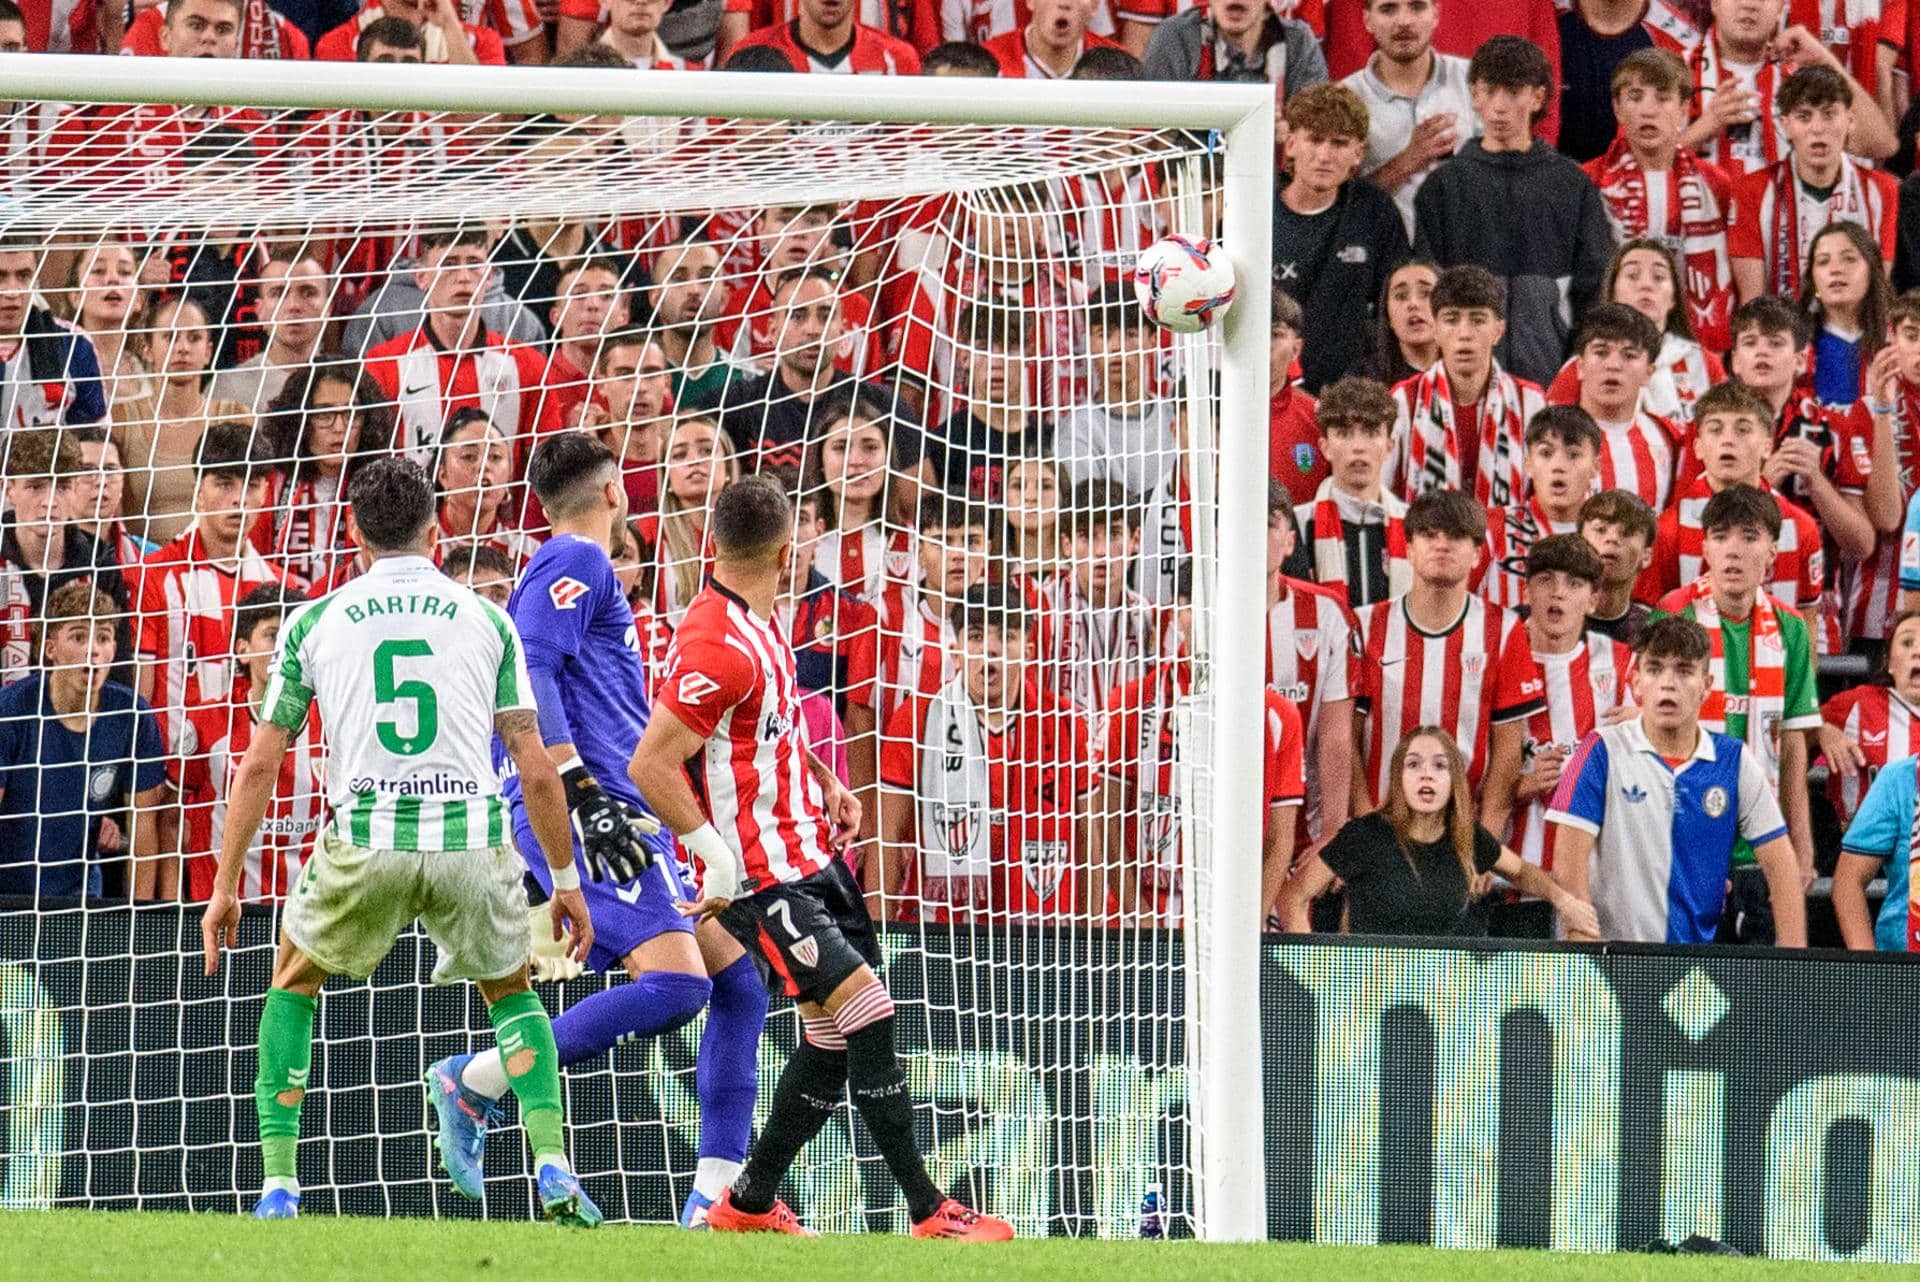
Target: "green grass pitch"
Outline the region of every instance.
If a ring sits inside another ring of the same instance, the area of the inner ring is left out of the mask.
[[[588,1233],[532,1224],[324,1218],[260,1225],[237,1216],[82,1212],[0,1212],[0,1279],[39,1282],[124,1278],[158,1282],[304,1282],[315,1278],[349,1282],[654,1282],[836,1282],[875,1278],[909,1282],[1081,1282],[1337,1282],[1384,1279],[1394,1282],[1504,1282],[1513,1278],[1561,1282],[1715,1282],[1722,1279],[1886,1279],[1916,1275],[1914,1270],[1694,1257],[1576,1256],[1521,1251],[1469,1253],[1406,1247],[1364,1248],[1285,1244],[1218,1246],[1190,1243],[1035,1241],[998,1246],[845,1235],[809,1241],[683,1233],[667,1228],[604,1227]]]

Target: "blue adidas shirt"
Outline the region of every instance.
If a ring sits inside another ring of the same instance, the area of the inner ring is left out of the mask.
[[[1883,861],[1888,892],[1875,923],[1875,948],[1885,951],[1907,951],[1909,895],[1909,859],[1916,812],[1916,772],[1920,767],[1920,759],[1909,757],[1881,768],[1843,838],[1842,851]]]
[[[0,690],[0,895],[98,897],[102,892],[102,872],[94,860],[102,817],[123,815],[133,795],[164,784],[166,752],[153,711],[131,688],[109,681],[102,686],[98,707],[84,732],[72,731],[60,723],[46,690],[46,675],[37,673]]]
[[[1596,835],[1589,866],[1590,892],[1603,939],[1638,942],[1705,943],[1714,940],[1722,914],[1735,841],[1744,836],[1755,848],[1787,832],[1785,821],[1762,768],[1740,740],[1702,730],[1692,756],[1676,769],[1650,743],[1638,719],[1590,733],[1568,763],[1547,820]]]
[[[558,535],[541,546],[527,563],[507,607],[520,634],[537,703],[542,740],[548,745],[572,742],[588,772],[609,795],[650,814],[627,774],[628,762],[647,725],[650,709],[635,620],[606,551],[593,541],[578,535]],[[495,753],[506,777],[502,788],[513,805],[521,803],[519,776],[508,773],[503,750],[496,739]],[[655,837],[664,852],[672,850],[668,839]]]

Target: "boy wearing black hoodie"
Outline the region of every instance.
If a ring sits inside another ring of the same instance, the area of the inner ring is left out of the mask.
[[[1484,132],[1431,175],[1416,197],[1416,253],[1448,266],[1474,263],[1505,279],[1508,328],[1497,352],[1501,365],[1516,375],[1546,385],[1564,361],[1574,319],[1599,295],[1612,246],[1612,234],[1601,195],[1577,164],[1531,134],[1553,89],[1553,72],[1544,52],[1520,36],[1492,37],[1477,50],[1469,65],[1469,86]]]

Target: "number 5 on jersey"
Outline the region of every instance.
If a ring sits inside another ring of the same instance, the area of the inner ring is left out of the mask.
[[[417,679],[397,680],[395,666],[396,659],[431,659],[432,650],[427,640],[388,640],[379,643],[374,654],[375,698],[383,706],[405,702],[412,704],[412,734],[402,732],[403,718],[383,719],[376,722],[377,738],[388,751],[401,756],[418,755],[432,746],[438,734],[437,698],[433,687],[426,681]]]

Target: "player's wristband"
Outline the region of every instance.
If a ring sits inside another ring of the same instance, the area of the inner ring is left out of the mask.
[[[1884,405],[1868,400],[1868,407],[1871,414],[1875,416],[1889,416],[1895,414],[1898,408],[1897,404]]]
[[[569,809],[576,809],[587,792],[598,789],[598,784],[576,755],[558,769]]]
[[[549,867],[554,892],[578,890],[581,885],[578,860],[574,859],[564,867]]]

